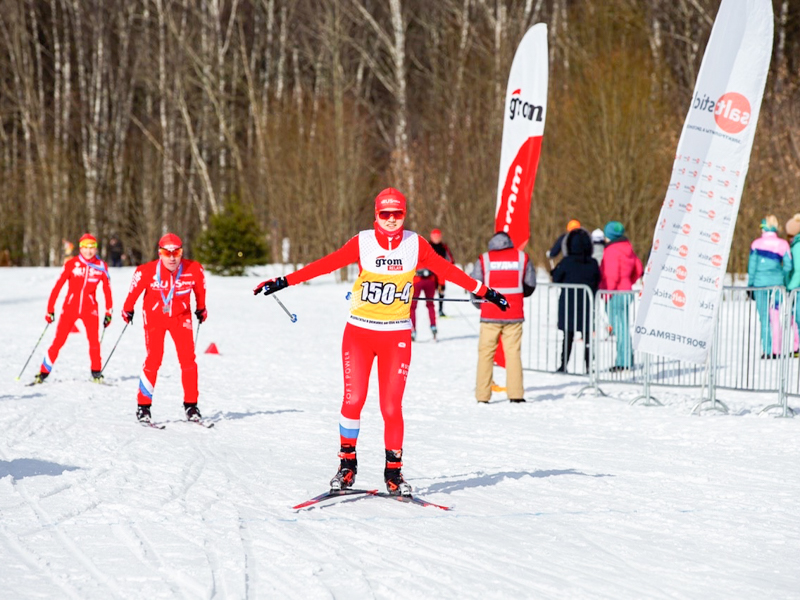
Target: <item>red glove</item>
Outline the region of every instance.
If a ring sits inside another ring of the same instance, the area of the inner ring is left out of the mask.
[[[112,320],[112,315],[111,311],[107,311],[105,315],[103,321],[104,328],[107,328],[110,324]]]
[[[123,319],[124,320],[126,324],[128,324],[132,323],[134,312],[133,310],[129,311],[127,311],[123,310],[121,314]]]
[[[55,316],[53,312],[50,312],[46,314],[45,319],[49,325],[50,322],[51,323],[53,323],[55,319]]]
[[[199,322],[199,323],[203,323],[207,318],[207,309],[204,308],[200,309],[196,309],[195,314]]]

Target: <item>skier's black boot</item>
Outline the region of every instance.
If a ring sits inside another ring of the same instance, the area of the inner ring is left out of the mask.
[[[357,465],[356,448],[353,446],[342,446],[338,455],[340,459],[340,464],[337,472],[330,482],[331,491],[338,491],[348,489],[352,487],[354,483],[357,470]]]
[[[93,382],[98,383],[102,383],[104,379],[104,376],[102,375],[102,371],[91,371],[92,378]]]
[[[48,377],[49,373],[45,372],[41,372],[36,374],[34,378],[33,384],[41,384]]]
[[[187,420],[192,421],[199,421],[203,418],[198,408],[196,403],[184,403],[184,408]]]
[[[393,495],[411,496],[412,492],[411,486],[405,481],[401,472],[402,464],[402,449],[398,450],[392,450],[386,449],[385,453],[386,457],[386,464],[384,472],[384,477],[388,492]]]
[[[150,405],[138,405],[136,415],[138,421],[147,423],[152,422],[151,419]]]

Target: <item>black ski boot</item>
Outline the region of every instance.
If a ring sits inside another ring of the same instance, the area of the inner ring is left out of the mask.
[[[102,371],[91,371],[92,379],[93,383],[103,383],[104,379],[104,376],[102,375]]]
[[[202,416],[198,408],[196,403],[184,403],[184,408],[187,420],[201,422]]]
[[[49,373],[45,372],[39,372],[41,373],[37,373],[31,385],[40,384],[48,377]]]
[[[340,459],[340,464],[337,472],[330,482],[331,491],[338,491],[352,488],[357,471],[357,465],[356,448],[353,446],[341,446],[341,451],[337,454]]]
[[[137,405],[137,410],[136,415],[138,422],[150,423],[152,422],[151,418],[150,405]]]
[[[385,453],[386,457],[386,464],[384,472],[384,477],[389,494],[407,496],[411,496],[412,492],[411,486],[405,481],[401,472],[402,464],[402,449],[398,450],[392,450],[386,449]]]

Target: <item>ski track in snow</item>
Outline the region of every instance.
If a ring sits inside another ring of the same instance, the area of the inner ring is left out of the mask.
[[[654,388],[665,408],[626,405],[639,388],[609,384],[610,398],[576,397],[583,378],[526,371],[526,404],[478,406],[473,398],[479,313],[469,306],[447,305],[451,318],[439,321],[439,343],[415,343],[405,400],[405,475],[420,496],[455,508],[448,512],[362,495],[295,512],[289,507],[324,491],[336,468],[341,387],[341,337],[348,306],[344,298],[349,287],[328,277],[281,292],[281,299],[299,320],[293,325],[275,302],[251,294],[254,284],[278,271],[264,266],[249,278],[209,278],[208,319],[199,332],[200,408],[217,427],[208,430],[183,421],[180,369],[170,340],[154,395],[153,417],[167,426],[162,432],[135,423],[136,389],[144,352],[140,305],[106,371],[108,386],[89,383],[88,347],[83,333],[71,335],[46,383],[27,388],[55,331],[51,326],[19,383],[13,381],[42,330],[47,298],[58,269],[0,269],[0,382],[0,588],[8,598],[387,598],[399,595],[418,598],[685,598],[800,598],[800,520],[797,516],[800,481],[797,452],[798,420],[756,415],[775,395],[720,391],[734,416],[688,416],[701,390]],[[383,433],[374,378],[362,417],[357,487],[382,489]],[[114,320],[103,342],[104,359],[123,330],[119,313],[133,271],[113,268]],[[418,306],[419,342],[429,341],[427,312]],[[213,341],[221,349],[219,356],[201,353]]]

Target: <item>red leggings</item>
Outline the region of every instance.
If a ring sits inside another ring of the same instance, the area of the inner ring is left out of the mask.
[[[186,315],[160,320],[150,317],[150,322],[145,314],[145,338],[147,353],[140,378],[137,400],[139,405],[151,405],[158,372],[161,365],[163,357],[165,335],[168,330],[175,345],[178,358],[180,364],[185,403],[196,404],[198,399],[198,373],[195,358],[194,343],[191,316],[188,312]]]
[[[417,297],[423,297],[434,299],[436,292],[436,278],[432,277],[426,278],[414,277],[414,292]],[[436,314],[434,301],[425,301],[428,312],[429,320],[431,327],[436,327]],[[411,314],[412,328],[416,331],[416,314],[417,302],[416,300],[411,303]]]
[[[83,321],[89,345],[90,365],[90,370],[96,372],[102,370],[100,347],[98,336],[99,322],[96,305],[79,314],[76,309],[70,310],[65,310],[59,318],[54,339],[46,354],[40,369],[41,373],[49,373],[53,366],[75,323],[79,319]]]
[[[377,356],[380,406],[385,425],[384,437],[386,449],[402,450],[404,431],[402,412],[402,402],[411,356],[411,330],[389,331],[377,331],[363,328],[347,323],[343,336],[342,349],[344,384],[344,396],[340,420],[340,432],[341,444],[355,446],[360,426],[360,414],[366,400],[370,375],[373,362]]]

